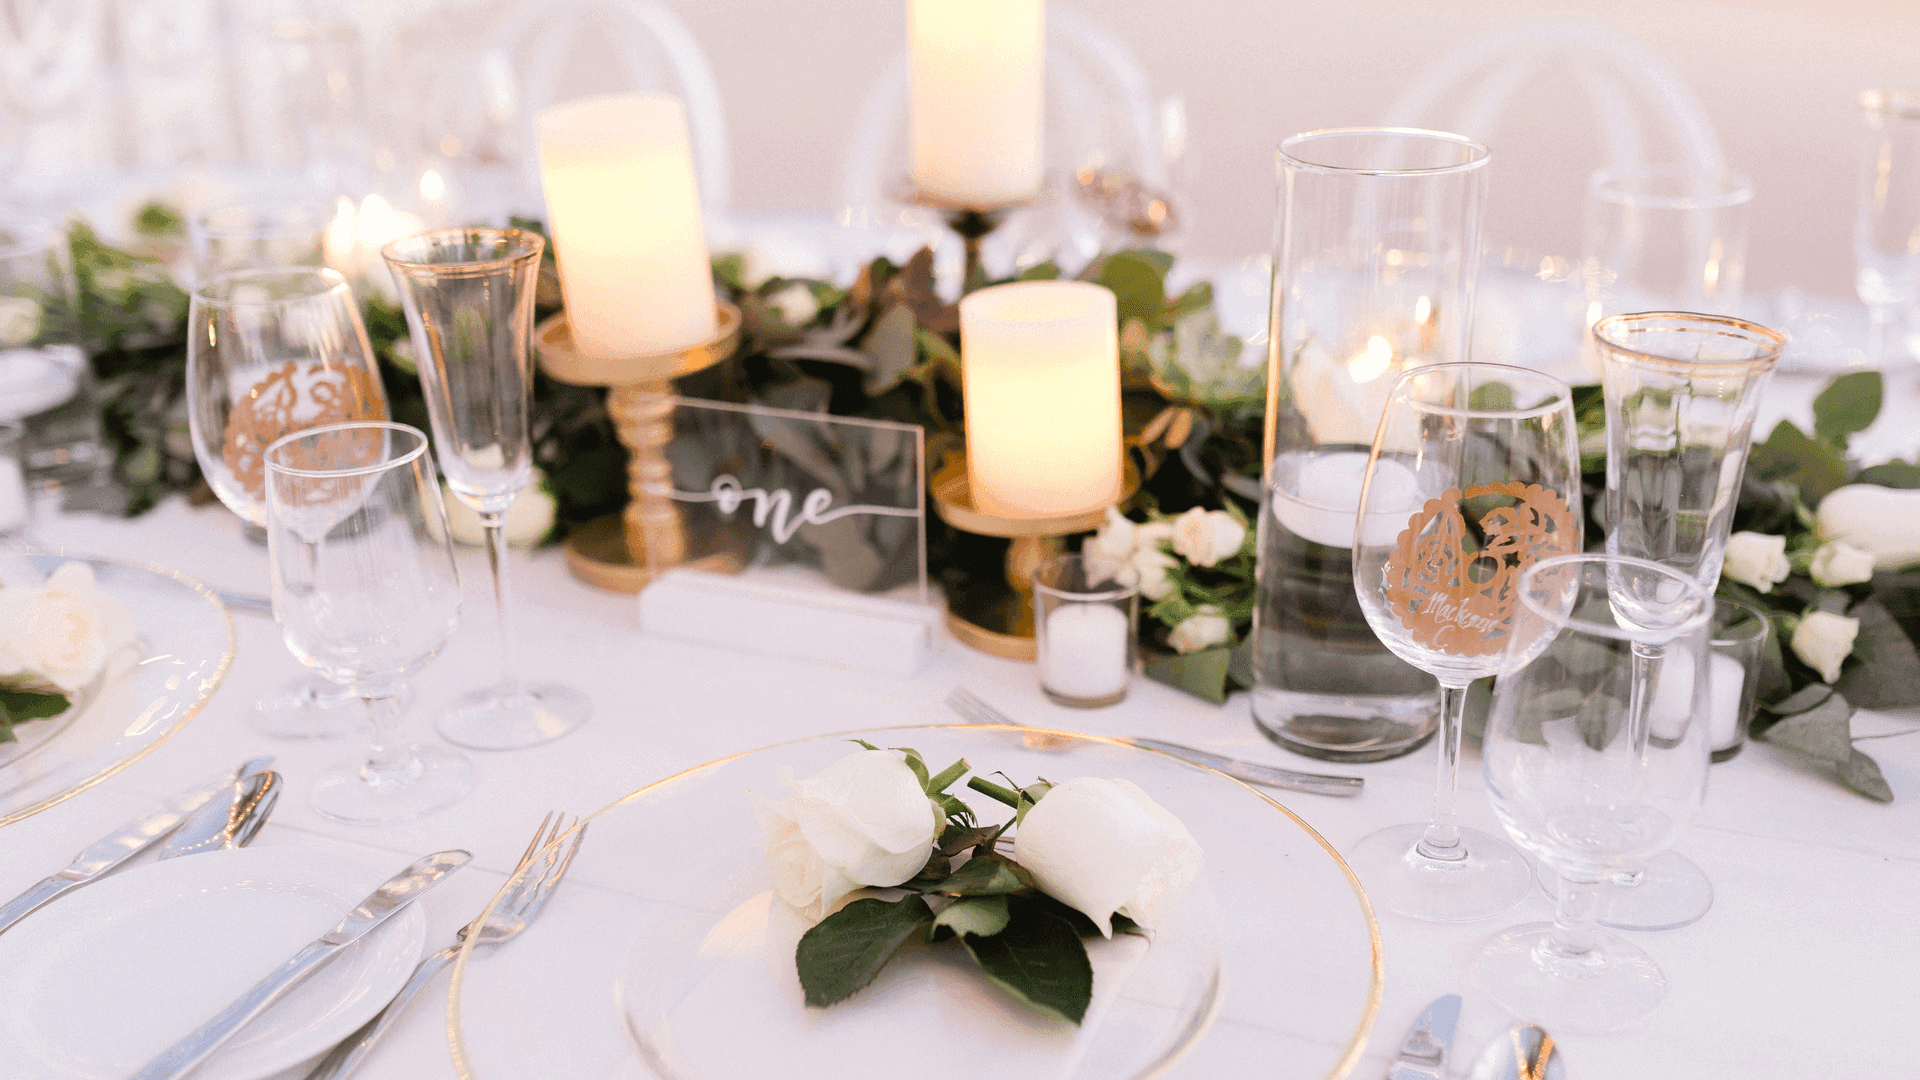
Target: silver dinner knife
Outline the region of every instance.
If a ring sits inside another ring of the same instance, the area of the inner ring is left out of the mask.
[[[1444,1080],[1447,1073],[1449,1053],[1462,1002],[1458,994],[1437,998],[1421,1013],[1407,1033],[1385,1076],[1385,1080]]]
[[[67,867],[35,884],[0,908],[0,933],[46,903],[101,876],[160,840],[216,795],[229,790],[241,778],[267,768],[274,759],[270,756],[253,759],[213,779],[181,793],[82,850]]]
[[[1161,751],[1210,768],[1248,783],[1334,796],[1349,796],[1359,794],[1365,781],[1359,777],[1306,773],[1239,759],[1179,744],[1151,738],[1127,738],[1122,740],[1137,746]]]
[[[398,912],[471,859],[469,851],[453,849],[424,856],[384,883],[322,937],[312,942],[193,1033],[171,1046],[128,1080],[171,1080],[188,1075],[253,1020],[329,959]]]

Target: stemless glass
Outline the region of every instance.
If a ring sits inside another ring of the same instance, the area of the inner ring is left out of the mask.
[[[441,716],[439,729],[450,742],[476,749],[516,749],[552,741],[586,722],[592,704],[582,692],[560,684],[525,685],[520,679],[505,570],[506,552],[505,512],[531,479],[530,410],[533,374],[530,353],[535,288],[545,240],[536,233],[518,229],[439,229],[394,241],[382,249],[406,310],[441,467],[454,494],[477,511],[484,526],[497,606],[503,680],[495,686],[466,695]]]
[[[264,453],[280,437],[301,429],[345,421],[385,419],[387,407],[375,359],[351,289],[338,273],[320,268],[255,268],[214,275],[197,283],[189,311],[186,393],[191,440],[202,472],[219,499],[250,526],[263,528],[267,518]],[[311,676],[268,692],[256,702],[255,723],[266,734],[295,738],[340,737],[358,730],[356,711],[341,709],[352,697],[333,683]]]
[[[459,621],[460,588],[449,545],[445,510],[423,432],[386,421],[326,425],[288,435],[274,443],[264,454],[274,612],[289,650],[303,663],[348,689],[363,702],[372,731],[371,752],[322,773],[313,791],[313,804],[327,817],[352,823],[385,824],[416,819],[458,801],[472,789],[471,763],[465,756],[443,747],[399,744],[396,738],[401,709],[396,699],[404,680],[433,658],[449,641]]]
[[[1870,311],[1868,355],[1874,366],[1911,361],[1920,351],[1920,329],[1911,320],[1920,303],[1920,89],[1887,89],[1866,91],[1861,97],[1864,119],[1855,237],[1857,295]]]
[[[1484,744],[1484,773],[1494,811],[1512,838],[1560,873],[1554,922],[1518,926],[1493,937],[1475,960],[1476,985],[1513,1012],[1556,1031],[1605,1031],[1620,1028],[1655,1008],[1664,993],[1665,977],[1644,951],[1594,926],[1604,880],[1668,847],[1704,798],[1710,751],[1707,625],[1713,611],[1710,592],[1690,576],[1646,560],[1595,554],[1543,559],[1521,576],[1505,668],[1495,683]],[[1654,628],[1621,615],[1624,596],[1662,614]],[[1646,709],[1636,707],[1644,659],[1652,655],[1654,692]]]
[[[1532,871],[1518,850],[1489,834],[1458,825],[1455,804],[1466,690],[1471,681],[1500,671],[1516,611],[1516,583],[1522,571],[1539,559],[1581,550],[1583,529],[1577,437],[1568,386],[1536,370],[1467,362],[1414,368],[1401,376],[1387,400],[1366,468],[1353,553],[1355,587],[1365,618],[1394,654],[1438,678],[1441,688],[1440,756],[1431,821],[1382,829],[1362,839],[1348,857],[1370,890],[1391,911],[1431,921],[1456,922],[1493,917],[1525,897]]]

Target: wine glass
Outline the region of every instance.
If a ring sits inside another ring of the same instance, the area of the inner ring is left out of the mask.
[[[372,733],[370,753],[323,772],[313,791],[314,807],[329,818],[353,823],[386,824],[415,819],[456,802],[472,789],[472,764],[465,756],[444,747],[402,744],[396,738],[401,709],[397,698],[404,680],[430,661],[449,641],[459,621],[460,589],[448,539],[445,511],[424,433],[390,421],[325,425],[291,434],[275,442],[264,455],[274,613],[289,649],[301,662],[347,689],[363,703]]]
[[[1595,926],[1607,878],[1666,849],[1703,801],[1710,753],[1707,625],[1714,609],[1709,591],[1691,576],[1647,560],[1603,554],[1544,558],[1521,576],[1505,668],[1494,685],[1484,744],[1484,773],[1493,810],[1513,839],[1556,870],[1560,876],[1554,922],[1517,926],[1492,938],[1474,961],[1475,983],[1508,1009],[1557,1032],[1614,1031],[1652,1010],[1664,994],[1665,978],[1645,951]],[[1651,656],[1653,692],[1644,710],[1634,704],[1646,657]],[[1661,613],[1645,622],[1630,611]]]
[[[1882,368],[1911,361],[1920,350],[1920,331],[1911,320],[1920,303],[1920,251],[1914,244],[1920,233],[1920,100],[1920,89],[1885,89],[1867,91],[1860,97],[1864,118],[1855,236],[1857,295],[1868,308],[1870,320],[1868,358],[1871,365]]]
[[[1348,856],[1370,891],[1390,910],[1429,921],[1458,922],[1493,917],[1521,900],[1531,886],[1531,868],[1518,850],[1489,834],[1458,825],[1455,802],[1466,690],[1471,681],[1500,671],[1515,614],[1515,589],[1520,573],[1540,558],[1579,551],[1582,545],[1579,456],[1569,387],[1559,380],[1533,370],[1488,364],[1454,363],[1416,367],[1403,374],[1389,394],[1366,465],[1353,552],[1355,588],[1367,623],[1394,654],[1438,678],[1441,688],[1440,759],[1431,821],[1382,829],[1362,839]]]
[[[586,722],[592,703],[578,690],[558,684],[525,685],[520,679],[505,570],[507,551],[504,521],[508,508],[531,479],[530,407],[533,375],[530,352],[534,296],[545,239],[521,229],[459,228],[432,231],[396,240],[383,249],[407,315],[441,467],[455,496],[477,510],[484,528],[497,606],[503,679],[496,686],[465,695],[440,717],[439,729],[449,741],[474,749],[515,749],[553,741]]]
[[[385,419],[388,410],[375,359],[349,285],[332,269],[288,268],[241,269],[204,278],[195,287],[189,311],[186,394],[191,440],[203,474],[221,502],[256,530],[266,523],[264,453],[271,444],[292,431],[336,422]],[[255,702],[254,724],[263,732],[279,737],[330,738],[353,734],[359,722],[348,692],[323,679],[312,676],[270,690]]]

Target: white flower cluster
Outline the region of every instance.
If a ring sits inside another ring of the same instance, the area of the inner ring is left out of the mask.
[[[1112,507],[1107,510],[1107,520],[1082,550],[1090,565],[1117,577],[1127,570],[1136,576],[1138,591],[1151,602],[1166,599],[1175,589],[1168,572],[1181,561],[1208,569],[1242,553],[1251,539],[1247,526],[1230,512],[1195,507],[1173,518],[1158,517],[1142,525],[1129,520]],[[1227,642],[1232,638],[1231,622],[1215,607],[1205,604],[1171,630],[1169,641],[1179,653],[1190,653]]]
[[[115,655],[134,646],[137,635],[131,615],[119,601],[101,591],[89,565],[71,561],[58,567],[41,585],[0,588],[0,684],[12,689],[71,694],[96,680]]]

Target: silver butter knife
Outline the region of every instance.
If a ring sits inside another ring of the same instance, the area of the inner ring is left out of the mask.
[[[183,792],[82,850],[66,868],[48,877],[0,907],[0,933],[41,906],[100,877],[161,839],[217,795],[227,791],[242,777],[267,768],[274,760],[269,756],[250,760],[212,780]]]
[[[1121,740],[1145,748],[1161,751],[1210,768],[1248,783],[1326,795],[1349,796],[1359,794],[1365,782],[1361,777],[1306,773],[1239,759],[1179,744],[1151,738],[1126,738]]]
[[[1385,1080],[1445,1080],[1450,1049],[1462,1002],[1458,994],[1437,998],[1421,1013],[1407,1033],[1385,1076]]]
[[[329,959],[398,912],[471,859],[469,851],[453,849],[424,856],[384,883],[322,937],[312,942],[208,1022],[155,1058],[128,1080],[171,1080],[188,1075],[253,1020]]]

